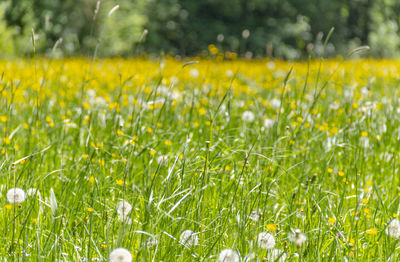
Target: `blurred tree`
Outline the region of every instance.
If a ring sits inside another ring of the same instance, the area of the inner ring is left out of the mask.
[[[245,57],[271,56],[289,59],[306,58],[309,54],[322,55],[329,55],[345,54],[357,46],[368,44],[372,48],[370,55],[390,57],[399,55],[400,40],[398,36],[400,21],[398,15],[400,11],[400,1],[396,0],[200,0],[102,0],[99,5],[97,0],[3,0],[0,5],[0,54],[28,55],[32,52],[31,29],[35,30],[36,46],[37,52],[50,53],[56,56],[91,55],[97,45],[99,56],[136,55],[145,52],[158,55],[163,52],[175,55],[190,56],[201,54],[213,43],[220,51],[234,51]],[[326,35],[332,27],[336,28],[325,50],[322,48]],[[53,53],[53,46],[60,38],[64,39],[62,45]],[[109,17],[108,12],[116,5],[120,7]],[[145,39],[143,32],[148,28],[148,34]],[[95,9],[100,6],[99,11],[95,17]],[[145,43],[139,44],[143,39]]]

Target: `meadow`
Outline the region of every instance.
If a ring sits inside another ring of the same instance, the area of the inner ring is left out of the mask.
[[[151,60],[138,58],[93,60],[81,58],[54,60],[41,58],[9,61],[0,61],[0,151],[0,215],[1,235],[0,256],[3,261],[308,261],[396,261],[400,259],[398,248],[400,234],[399,209],[400,61],[380,60],[317,60],[301,62],[287,62],[276,60],[223,60],[215,58],[180,61],[168,57]]]

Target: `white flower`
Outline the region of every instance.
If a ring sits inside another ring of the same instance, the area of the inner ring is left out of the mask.
[[[274,120],[272,119],[267,119],[269,118],[265,119],[264,120],[264,126],[265,128],[269,128],[273,127],[274,123]]]
[[[300,229],[295,229],[289,236],[289,241],[293,242],[299,247],[305,242],[307,241],[307,236],[303,233],[302,233]]]
[[[285,261],[287,256],[286,253],[279,249],[274,249],[267,255],[268,259],[267,261],[283,262]]]
[[[118,249],[114,249],[110,254],[110,262],[130,262],[132,261],[132,257],[130,253],[127,249],[123,248],[116,248]]]
[[[263,213],[261,209],[257,209],[257,210],[252,211],[250,215],[249,216],[250,219],[257,222],[258,221],[260,220],[263,215]]]
[[[399,238],[400,236],[400,221],[397,219],[393,219],[389,224],[386,229],[385,231],[388,236],[395,238]]]
[[[13,188],[9,190],[8,189],[7,195],[6,195],[9,202],[13,204],[18,203],[20,203],[24,201],[25,199],[25,194],[24,190],[23,190],[19,188]]]
[[[58,207],[57,202],[53,189],[51,187],[50,192],[50,206],[52,215],[55,216],[56,212]]]
[[[221,251],[218,257],[218,262],[239,262],[240,260],[239,256],[238,255],[234,250],[230,249],[225,249]]]
[[[180,242],[185,245],[190,247],[198,245],[198,238],[197,234],[190,230],[186,230],[182,232],[180,236]]]
[[[273,235],[267,232],[262,232],[258,234],[257,241],[258,246],[263,249],[272,249],[275,245],[275,240]]]
[[[121,200],[117,205],[117,212],[119,216],[120,217],[124,218],[129,214],[132,209],[132,207],[129,202],[125,201],[126,200]]]
[[[246,122],[253,122],[255,118],[254,113],[250,111],[245,111],[242,116],[242,120]]]
[[[281,103],[279,99],[275,98],[271,100],[270,103],[271,107],[276,109],[280,107]]]
[[[189,73],[192,78],[198,78],[199,76],[199,71],[196,69],[191,69]]]
[[[369,88],[365,86],[360,89],[360,93],[364,96],[368,96],[369,92]]]

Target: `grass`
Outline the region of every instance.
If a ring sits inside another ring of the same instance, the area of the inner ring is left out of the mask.
[[[399,258],[398,241],[385,233],[388,223],[398,215],[400,190],[398,174],[399,142],[398,84],[399,62],[364,60],[343,61],[335,60],[288,63],[279,61],[255,60],[216,61],[211,59],[187,64],[167,58],[159,61],[109,59],[92,62],[81,59],[57,60],[21,60],[0,62],[0,70],[3,74],[0,86],[1,177],[0,222],[2,227],[0,255],[8,260],[35,261],[107,261],[112,250],[122,246],[130,251],[134,261],[215,261],[222,249],[231,248],[243,258],[250,253],[261,259],[271,255],[272,250],[264,250],[257,245],[257,234],[267,231],[275,237],[276,247],[284,252],[288,261],[395,261]],[[15,186],[27,192],[31,188],[39,189],[20,203],[11,204],[5,194]],[[120,200],[127,200],[132,206],[128,223],[120,220],[116,207]],[[198,246],[185,246],[179,240],[180,233],[189,229],[198,235]],[[290,236],[297,228],[308,237],[304,243],[293,243]]]

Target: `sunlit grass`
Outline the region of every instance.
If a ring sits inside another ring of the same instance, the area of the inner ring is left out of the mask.
[[[2,227],[0,255],[10,260],[77,261],[108,260],[112,251],[119,247],[128,249],[135,261],[212,261],[223,255],[297,261],[344,261],[396,261],[400,224],[390,221],[397,217],[400,197],[398,172],[399,142],[398,78],[400,62],[363,60],[347,61],[335,60],[291,63],[279,61],[222,61],[193,59],[197,64],[167,59],[158,61],[113,59],[96,61],[91,71],[91,61],[80,59],[0,62],[0,69],[3,73],[0,89],[1,178],[0,221]],[[26,194],[22,202],[20,192],[12,188],[21,188]]]

